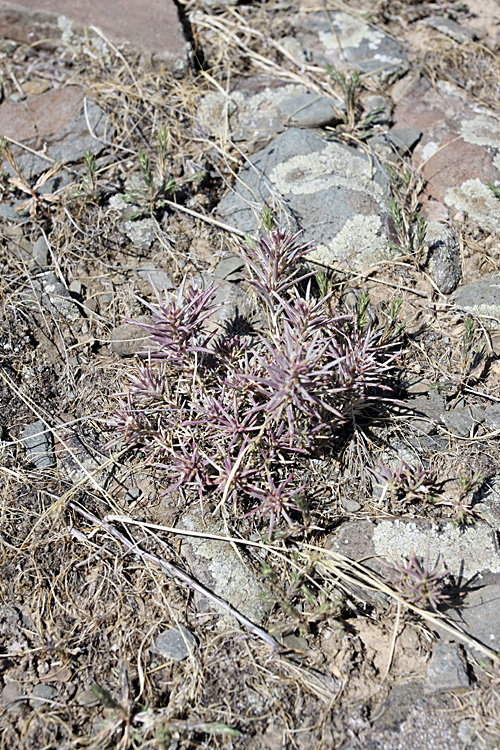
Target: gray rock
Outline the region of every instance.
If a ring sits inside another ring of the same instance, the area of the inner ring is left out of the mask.
[[[39,305],[43,306],[53,315],[58,314],[68,322],[74,322],[81,317],[80,309],[74,300],[73,300],[69,291],[64,284],[59,281],[56,275],[52,272],[47,272],[33,280],[32,285],[33,291],[38,303],[31,297],[25,296],[25,303],[28,308],[37,311],[39,310]]]
[[[93,706],[98,705],[99,701],[94,691],[91,686],[90,686],[79,693],[76,698],[78,705],[83,706]]]
[[[409,68],[402,46],[394,39],[385,34],[381,29],[367,23],[352,14],[342,11],[328,11],[328,18],[326,12],[318,12],[298,13],[293,20],[296,31],[295,36],[303,47],[313,50],[313,62],[317,65],[331,64],[338,69],[348,72],[355,70],[386,83],[392,82],[404,74]]]
[[[148,266],[142,267],[137,272],[142,279],[149,281],[155,289],[161,292],[172,288],[173,284],[168,274],[164,270],[156,268],[153,264]]]
[[[286,99],[280,102],[278,106],[284,117],[284,124],[288,126],[303,128],[319,128],[340,123],[343,119],[344,113],[339,106],[339,102],[333,99],[309,93],[304,93]]]
[[[1,698],[1,704],[5,707],[8,714],[17,715],[21,713],[24,701],[26,696],[20,684],[16,681],[6,682],[6,683],[2,691]]]
[[[127,237],[131,240],[134,245],[148,250],[161,233],[161,229],[156,219],[149,217],[143,219],[133,220],[135,221],[127,220],[124,224],[124,230]]]
[[[45,238],[42,234],[36,241],[33,247],[32,254],[32,259],[33,265],[41,269],[45,270],[48,265],[48,246]]]
[[[500,651],[500,583],[494,583],[472,591],[465,598],[463,604],[459,610],[451,609],[447,611],[447,616],[468,634],[490,649],[496,652]],[[465,646],[469,650],[476,651],[472,646]]]
[[[387,139],[397,150],[400,154],[404,155],[410,152],[418,142],[422,136],[422,131],[418,128],[414,126],[408,126],[410,127],[390,129],[387,133]]]
[[[233,254],[229,254],[222,258],[217,264],[213,272],[214,277],[228,281],[236,281],[240,280],[244,277],[242,272],[245,266],[244,262],[240,257]]]
[[[484,411],[484,415],[485,419],[489,426],[493,427],[493,429],[500,429],[500,403],[496,403],[490,405],[486,407]]]
[[[284,225],[304,229],[300,241],[317,243],[315,251],[308,256],[310,260],[328,266],[355,263],[371,264],[384,259],[390,259],[393,254],[388,248],[390,220],[388,209],[389,184],[386,175],[362,153],[337,141],[325,139],[315,131],[309,131],[292,128],[273,139],[269,145],[252,156],[249,164],[241,170],[235,189],[224,197],[219,205],[218,212],[222,220],[252,234],[258,225],[262,204],[283,205],[283,215],[276,218]]]
[[[485,417],[482,411],[474,407],[469,407],[457,407],[451,411],[445,412],[442,416],[442,421],[451,433],[463,437],[469,437],[473,428],[478,424],[484,421]]]
[[[459,242],[450,228],[440,222],[428,222],[427,225],[425,242],[428,254],[429,271],[440,292],[444,294],[449,294],[455,290],[461,280],[461,266]]]
[[[152,340],[146,331],[134,323],[127,322],[116,327],[112,333],[111,340],[111,345],[112,351],[122,357],[127,357],[132,356],[148,348],[148,343]],[[150,324],[153,319],[149,316],[138,316],[137,322]]]
[[[376,713],[373,720],[374,726],[378,729],[393,729],[397,727],[405,721],[415,705],[419,703],[423,697],[423,689],[421,685],[414,681],[398,683],[392,687],[388,697],[384,703]]]
[[[32,692],[32,706],[35,708],[47,703],[52,703],[57,698],[58,690],[54,686],[42,683],[34,685]]]
[[[194,277],[195,283],[205,290],[214,281],[217,286],[213,304],[222,304],[221,308],[212,315],[211,319],[217,327],[233,326],[239,328],[249,325],[256,327],[263,322],[257,309],[255,301],[246,291],[236,284],[220,279],[215,279],[211,274],[201,273]]]
[[[454,302],[457,307],[463,310],[487,319],[495,327],[500,326],[500,278],[494,277],[490,279],[483,279],[463,285],[457,291],[454,298]]]
[[[21,436],[21,439],[26,448],[30,460],[35,464],[38,469],[43,470],[51,468],[55,466],[56,462],[53,450],[53,439],[52,435],[41,420],[28,424]]]
[[[196,645],[196,639],[192,633],[182,625],[180,624],[175,627],[169,629],[162,632],[155,638],[153,646],[155,652],[167,658],[171,658],[178,663],[188,657],[192,652]]]
[[[371,117],[371,125],[388,125],[391,123],[392,115],[392,108],[390,102],[383,96],[376,94],[367,96],[364,101],[364,109],[363,118]]]
[[[425,18],[423,22],[427,25],[451,38],[460,44],[462,43],[469,42],[477,37],[473,31],[462,26],[451,19],[441,16],[432,15]]]
[[[182,546],[182,550],[195,577],[215,593],[256,624],[262,624],[269,611],[269,605],[264,603],[263,596],[266,592],[259,577],[254,573],[249,561],[245,564],[246,554],[241,548],[236,552],[230,543],[199,537],[185,537]],[[201,513],[192,512],[184,515],[179,524],[179,528],[212,534],[224,535],[222,524],[215,523],[207,514],[204,518]],[[211,611],[215,609],[226,616],[229,627],[234,626],[234,619],[208,599],[198,598],[199,609],[203,611]]]
[[[427,668],[426,682],[424,690],[426,694],[436,693],[449,690],[461,690],[469,687],[470,681],[465,660],[457,645],[440,638],[437,642]]]

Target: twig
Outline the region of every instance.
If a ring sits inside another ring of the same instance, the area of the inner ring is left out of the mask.
[[[174,563],[166,561],[140,549],[137,545],[129,540],[111,524],[101,520],[75,503],[69,501],[69,506],[75,511],[104,530],[116,539],[130,551],[163,570],[172,577],[182,581],[195,591],[209,599],[231,615],[254,635],[262,639],[276,652],[281,652],[285,650],[270,634],[253,623],[224,600],[194,579]]]

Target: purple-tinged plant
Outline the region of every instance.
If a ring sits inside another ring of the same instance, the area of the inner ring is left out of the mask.
[[[216,284],[211,284],[204,290],[192,283],[186,284],[186,278],[184,278],[176,296],[172,296],[164,303],[159,302],[158,308],[146,302],[143,303],[153,312],[153,323],[141,323],[131,320],[150,335],[158,347],[152,354],[153,358],[184,363],[193,359],[190,355],[196,352],[202,352],[206,351],[213,334],[208,333],[205,326],[206,322],[222,305],[213,303],[217,289]]]
[[[380,344],[379,335],[360,326],[355,316],[336,316],[331,309],[331,294],[315,297],[310,273],[306,273],[300,261],[313,249],[298,242],[298,235],[283,230],[262,231],[256,241],[241,246],[240,252],[248,264],[251,284],[266,309],[268,326],[241,336],[228,330],[217,333],[210,318],[219,307],[215,302],[215,285],[203,290],[184,279],[177,294],[169,294],[156,306],[146,303],[153,315],[152,323],[138,325],[149,334],[152,344],[148,362],[129,377],[127,397],[110,423],[118,434],[112,444],[122,441],[135,449],[140,447],[149,464],[164,471],[170,483],[166,493],[183,487],[197,492],[202,502],[210,494],[254,512],[270,514],[270,536],[281,518],[292,524],[290,512],[299,510],[298,493],[304,489],[294,486],[292,466],[299,453],[304,459],[325,446],[355,410],[359,410],[372,398],[374,389],[386,389],[384,379],[394,365],[393,356]],[[290,473],[282,480],[284,470]]]
[[[386,566],[391,581],[406,602],[425,608],[430,608],[437,612],[439,606],[447,602],[450,597],[443,592],[443,583],[449,573],[443,561],[439,561],[431,571],[429,564],[429,549],[427,548],[424,561],[420,562],[412,548],[409,559],[405,562],[400,560],[392,566]]]
[[[283,516],[291,527],[293,522],[287,510],[292,510],[299,511],[298,498],[300,494],[305,488],[305,484],[292,490],[287,488],[293,479],[293,472],[283,481],[276,485],[268,470],[267,473],[267,483],[265,487],[253,486],[248,489],[248,494],[252,497],[260,501],[260,505],[247,513],[246,516],[257,513],[269,513],[270,518],[269,529],[269,542],[271,539],[275,523]]]
[[[274,295],[279,295],[302,280],[312,275],[310,272],[301,274],[300,267],[297,267],[297,262],[314,250],[310,243],[299,245],[297,241],[299,233],[293,233],[288,230],[275,229],[268,231],[261,231],[256,239],[241,245],[240,249],[236,251],[245,262],[250,272],[250,283],[262,299],[270,308],[274,309],[275,305]]]
[[[402,460],[391,468],[379,460],[377,464],[377,468],[372,471],[379,481],[383,488],[381,500],[382,502],[388,494],[391,505],[395,505],[398,500],[409,501],[418,498],[428,499],[435,480],[435,469],[425,469],[419,461],[414,467]]]

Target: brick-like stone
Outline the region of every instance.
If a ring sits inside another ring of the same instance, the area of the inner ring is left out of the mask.
[[[8,0],[0,3],[0,35],[28,43],[52,37],[60,40],[61,34],[57,22],[58,17],[64,16],[74,24],[75,30],[95,26],[114,43],[129,43],[136,49],[163,61],[172,72],[183,73],[187,66],[187,46],[177,9],[173,0],[148,0],[147,4],[138,0],[100,0],[35,0]]]

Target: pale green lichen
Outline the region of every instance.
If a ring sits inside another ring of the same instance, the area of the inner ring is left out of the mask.
[[[342,49],[349,47],[358,47],[364,40],[368,40],[371,49],[376,49],[383,40],[384,36],[381,32],[360,21],[350,14],[343,12],[339,12],[335,14],[335,25],[337,34],[332,31],[325,32],[319,31],[319,37],[325,48],[339,50],[340,48],[339,40],[342,39]]]
[[[495,573],[500,572],[500,557],[495,545],[491,528],[486,524],[477,523],[473,526],[460,529],[449,523],[441,530],[435,525],[427,529],[418,528],[417,524],[397,521],[383,521],[377,525],[373,535],[373,541],[377,555],[408,558],[412,551],[423,560],[428,552],[431,567],[439,560],[444,560],[448,569],[454,574],[469,579],[486,569]]]
[[[381,204],[383,197],[383,191],[379,184],[372,179],[369,161],[364,157],[358,156],[336,143],[328,143],[323,150],[308,154],[296,155],[285,161],[276,165],[269,174],[269,178],[276,189],[282,194],[304,195],[313,194],[334,187],[340,187],[344,189],[362,191]]]
[[[469,143],[484,146],[489,146],[500,150],[500,123],[493,118],[482,115],[479,115],[469,120],[463,120],[460,125],[460,132],[464,140]]]
[[[467,180],[459,186],[448,189],[445,195],[444,201],[447,206],[452,207],[465,212],[479,224],[482,228],[492,231],[498,229],[499,221],[499,215],[498,200],[489,188],[477,178]]]
[[[369,264],[383,259],[387,260],[391,254],[386,241],[381,235],[382,229],[382,221],[378,215],[363,215],[359,214],[353,218],[347,220],[343,227],[328,244],[319,244],[309,256],[311,261],[326,265],[331,264],[332,260],[348,262],[353,259]]]

